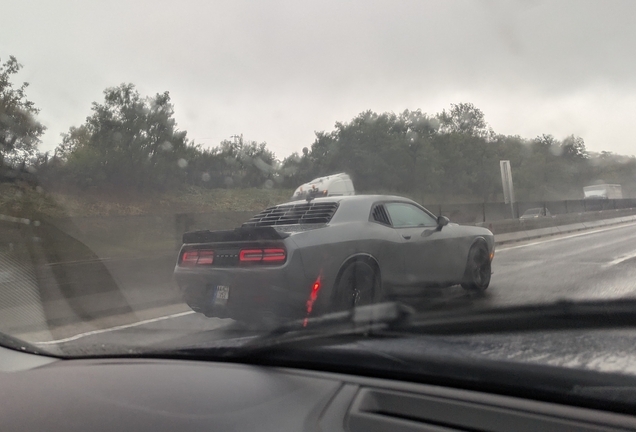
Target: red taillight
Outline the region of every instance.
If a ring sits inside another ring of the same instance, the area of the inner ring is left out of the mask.
[[[263,259],[263,250],[259,249],[248,249],[244,250],[241,250],[239,257],[241,262],[260,261]]]
[[[265,262],[269,263],[284,262],[286,259],[286,253],[285,249],[279,248],[273,248],[269,249],[245,249],[240,251],[239,258],[241,262]]]
[[[277,262],[284,261],[286,258],[286,253],[284,249],[264,249],[263,254],[263,261],[272,262]]]
[[[196,264],[198,260],[198,252],[196,251],[188,251],[190,252],[185,252],[183,253],[181,261],[181,265],[196,265]]]
[[[182,266],[209,265],[212,265],[214,261],[214,251],[210,250],[191,250],[185,252],[182,254],[181,263]]]
[[[199,252],[199,257],[197,263],[197,265],[212,265],[214,261],[214,252],[212,251],[207,250],[203,250]]]

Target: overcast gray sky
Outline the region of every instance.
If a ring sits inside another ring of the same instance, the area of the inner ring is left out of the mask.
[[[243,134],[247,140],[265,141],[280,159],[313,143],[314,131],[332,130],[336,121],[347,121],[366,109],[380,112],[419,108],[432,115],[454,103],[471,102],[484,111],[486,119],[496,132],[531,137],[545,133],[561,139],[570,134],[582,136],[590,150],[636,154],[633,126],[636,113],[636,1],[526,1],[326,0],[309,1],[289,0],[168,1],[160,0],[24,0],[3,2],[0,30],[0,60],[14,54],[24,66],[18,79],[30,82],[28,95],[41,110],[40,119],[48,128],[42,149],[50,150],[60,142],[59,134],[84,122],[93,101],[101,101],[103,89],[125,82],[134,83],[143,95],[169,90],[175,106],[175,116],[180,129],[188,131],[188,137],[205,146],[213,146],[235,134]]]

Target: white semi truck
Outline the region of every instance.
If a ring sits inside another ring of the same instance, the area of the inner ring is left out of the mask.
[[[600,184],[596,185],[587,186],[583,188],[584,192],[584,199],[623,199],[621,185],[617,184]]]

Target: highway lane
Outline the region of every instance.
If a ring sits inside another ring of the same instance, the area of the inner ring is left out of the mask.
[[[490,288],[482,295],[467,293],[460,287],[453,287],[437,290],[427,290],[425,296],[412,304],[419,308],[453,309],[468,306],[498,307],[512,305],[545,303],[566,299],[594,299],[636,296],[636,223],[623,225],[511,244],[498,247],[493,264],[493,276]],[[129,316],[125,322],[123,328],[117,328],[116,322],[111,320],[111,327],[102,328],[98,333],[90,332],[73,333],[72,329],[66,329],[65,337],[80,336],[70,341],[64,341],[63,346],[73,350],[85,345],[100,346],[105,349],[118,345],[135,346],[141,343],[155,344],[170,340],[176,341],[194,332],[210,331],[210,337],[221,338],[236,334],[239,328],[229,320],[206,318],[199,314],[185,313],[188,309],[179,309],[177,313],[165,315],[163,320],[132,323]]]
[[[630,296],[636,296],[636,223],[586,232],[504,246],[498,249],[493,264],[493,273],[492,284],[488,291],[486,302],[499,306],[513,304],[539,303],[564,299],[603,299]]]

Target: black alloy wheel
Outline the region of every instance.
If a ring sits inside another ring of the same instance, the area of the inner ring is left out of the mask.
[[[471,247],[468,256],[467,264],[464,277],[464,282],[460,285],[465,289],[470,291],[483,292],[488,288],[491,278],[491,262],[488,250],[483,244],[476,244]]]
[[[355,261],[346,267],[340,276],[337,283],[335,295],[335,305],[337,310],[348,310],[354,307],[371,304],[375,302],[376,296],[379,292],[380,286],[380,279],[375,267],[364,261]]]

